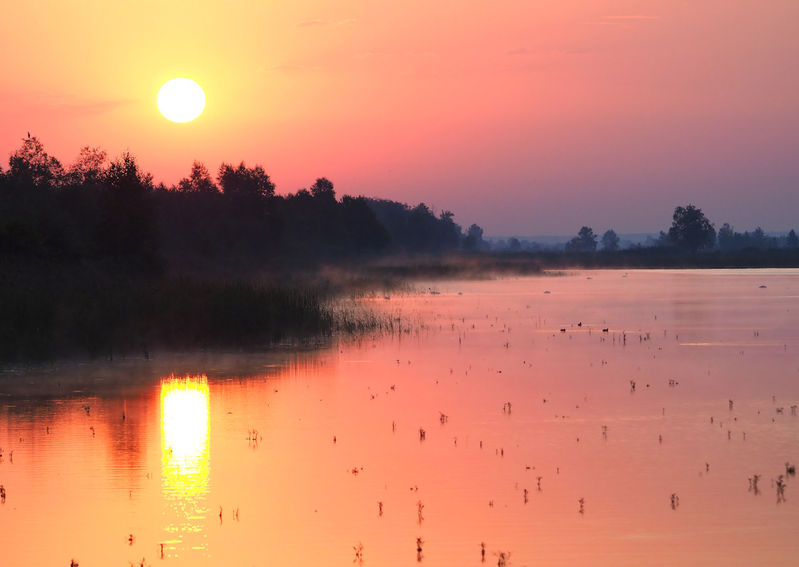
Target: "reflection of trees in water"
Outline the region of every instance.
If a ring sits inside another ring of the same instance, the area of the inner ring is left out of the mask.
[[[12,452],[14,448],[39,452],[48,451],[53,442],[77,452],[92,447],[89,458],[97,458],[104,471],[103,475],[113,487],[127,491],[140,489],[145,481],[142,471],[145,463],[148,395],[145,391],[123,392],[104,383],[102,394],[86,395],[88,390],[94,394],[91,377],[77,378],[67,372],[55,377],[45,373],[26,375],[24,380],[11,380],[0,382],[0,389],[10,394],[5,400],[12,402],[0,409],[0,438],[25,440],[8,445]],[[76,390],[84,390],[82,397],[69,396]],[[13,424],[14,435],[9,434],[6,424]],[[123,410],[127,406],[127,419],[123,419]],[[56,383],[56,392],[52,391],[52,383]],[[90,440],[92,445],[82,445]]]
[[[147,448],[147,407],[150,402],[149,396],[142,392],[139,396],[127,398],[117,398],[103,403],[103,418],[108,431],[108,440],[111,447],[110,456],[113,466],[118,472],[120,483],[123,487],[140,488],[144,480],[141,470],[144,462]]]

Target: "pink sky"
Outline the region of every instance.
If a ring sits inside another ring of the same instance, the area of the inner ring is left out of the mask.
[[[3,165],[28,131],[40,138],[50,152],[68,165],[83,145],[99,145],[113,155],[129,149],[159,182],[175,183],[197,158],[215,170],[222,161],[262,163],[283,194],[309,185],[320,175],[333,179],[339,194],[363,194],[453,210],[460,224],[480,223],[489,235],[573,234],[585,223],[596,231],[647,232],[668,228],[673,207],[695,202],[718,225],[728,221],[738,229],[799,229],[799,2],[792,0],[601,1],[571,0],[435,2],[425,1],[381,2],[361,0],[278,2],[68,2],[49,0],[5,4],[0,22],[0,155]],[[168,122],[158,113],[154,98],[162,82],[180,76],[194,79],[206,89],[207,109],[196,121],[181,125]]]

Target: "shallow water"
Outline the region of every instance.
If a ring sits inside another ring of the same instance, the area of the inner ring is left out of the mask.
[[[742,270],[738,271],[581,271],[562,276],[424,284],[420,293],[365,299],[367,306],[393,315],[403,332],[322,346],[315,350],[254,355],[159,356],[154,359],[59,366],[0,374],[0,480],[7,498],[0,506],[0,563],[11,566],[68,565],[73,558],[82,565],[353,565],[359,545],[363,565],[481,565],[481,543],[485,544],[485,565],[497,565],[500,553],[509,554],[508,565],[793,565],[798,552],[799,486],[784,464],[799,462],[799,335],[799,270]],[[777,483],[781,474],[785,487],[780,498]],[[757,492],[749,479],[758,474]]]

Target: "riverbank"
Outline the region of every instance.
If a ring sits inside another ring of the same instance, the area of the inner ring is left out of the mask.
[[[0,360],[15,362],[50,360],[66,357],[111,358],[123,355],[148,357],[154,349],[184,351],[211,349],[266,349],[282,343],[299,344],[312,342],[336,333],[355,334],[392,329],[392,321],[375,315],[367,309],[341,308],[341,299],[371,293],[384,293],[412,287],[413,280],[471,279],[540,274],[573,268],[778,268],[799,266],[799,251],[788,249],[767,251],[749,250],[727,253],[719,251],[688,255],[665,247],[592,253],[475,253],[440,256],[386,256],[358,262],[296,268],[277,267],[269,272],[206,276],[169,273],[138,274],[94,266],[78,269],[51,264],[7,266],[0,275]]]

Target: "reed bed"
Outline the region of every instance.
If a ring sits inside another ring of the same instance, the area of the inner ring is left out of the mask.
[[[360,332],[379,326],[379,321],[365,312],[337,313],[326,291],[310,286],[273,284],[254,281],[208,281],[177,277],[143,280],[126,278],[94,280],[82,278],[65,281],[38,281],[20,285],[16,282],[0,282],[0,359],[8,361],[42,360],[70,356],[109,357],[131,355],[148,357],[156,349],[185,350],[217,348],[238,349],[267,347],[276,343],[309,341],[338,331]]]

